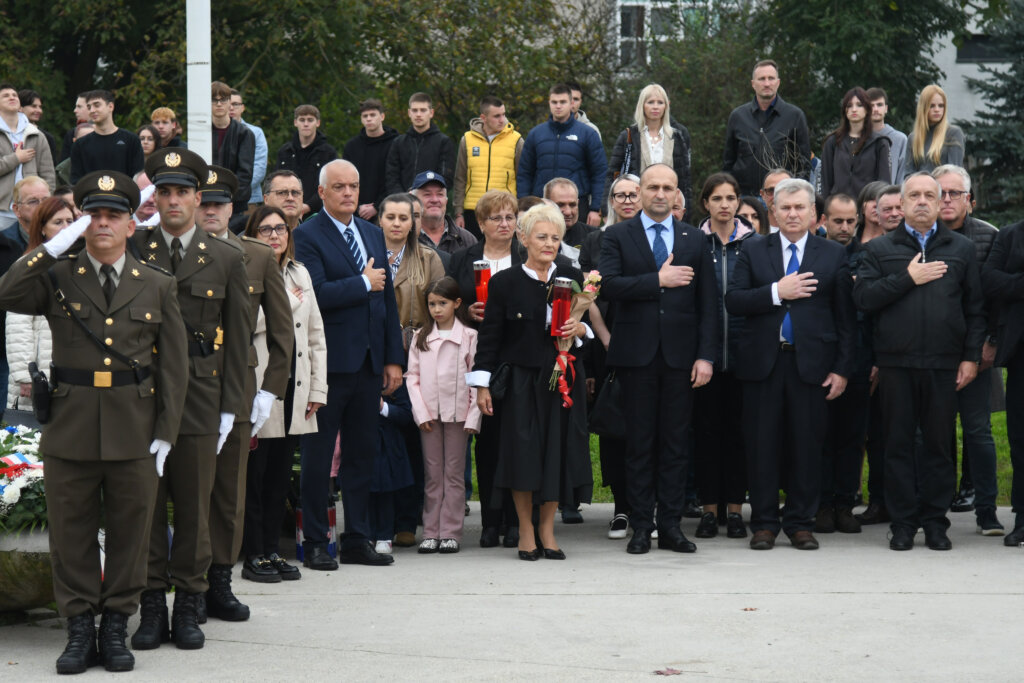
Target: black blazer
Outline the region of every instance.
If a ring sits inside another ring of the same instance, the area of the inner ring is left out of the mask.
[[[999,304],[996,365],[1004,367],[1017,352],[1024,334],[1024,221],[1000,229],[981,271],[982,286],[985,297]]]
[[[551,281],[541,282],[529,277],[519,264],[496,274],[490,280],[484,320],[480,327],[474,369],[492,372],[503,362],[527,368],[552,367],[556,353],[555,340],[546,327],[546,311],[549,287],[555,277],[570,277],[582,286],[582,272],[574,267],[556,264],[556,271]]]
[[[474,261],[483,259],[485,239],[455,252],[451,256],[450,262],[446,266],[446,274],[454,278],[458,283],[463,307],[467,308],[477,302],[473,264]],[[511,268],[517,268],[524,262],[525,250],[516,238],[513,238],[511,246]],[[572,268],[572,261],[559,252],[556,256],[555,264],[560,267]],[[479,327],[476,323],[470,322],[471,327]],[[488,296],[488,302],[491,294],[489,289]]]
[[[779,232],[765,236],[755,235],[745,241],[725,297],[728,313],[746,317],[745,334],[740,341],[735,367],[737,378],[746,381],[762,381],[771,373],[780,352],[780,328],[787,310],[791,315],[799,376],[805,382],[820,385],[831,371],[848,379],[852,370],[856,339],[856,317],[852,297],[852,283],[846,250],[839,244],[812,235],[808,237],[799,273],[813,272],[818,282],[816,291],[808,298],[786,301],[780,306],[774,306],[770,286],[785,275]]]
[[[686,223],[674,221],[673,265],[692,267],[695,272],[693,281],[685,287],[663,288],[659,285],[658,269],[639,214],[635,218],[607,227],[601,245],[600,271],[602,278],[601,297],[612,303],[619,302],[611,333],[607,364],[616,367],[643,367],[652,363],[659,346],[669,368],[689,370],[697,358],[717,362],[720,344],[718,288],[713,269],[713,262],[702,231]]]

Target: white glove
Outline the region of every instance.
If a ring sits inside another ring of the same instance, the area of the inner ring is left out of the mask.
[[[217,447],[217,453],[219,454],[228,436],[233,429],[235,416],[233,413],[220,413],[219,437]]]
[[[154,439],[151,444],[150,449],[150,453],[155,455],[156,470],[159,477],[162,477],[164,472],[164,465],[171,447],[171,444],[160,439]]]
[[[84,214],[49,240],[41,245],[52,257],[57,258],[70,248],[84,233],[92,221],[91,214]]]
[[[250,420],[252,424],[251,436],[255,436],[269,417],[273,403],[277,397],[271,393],[260,389],[254,399]]]
[[[138,203],[139,206],[146,203],[155,193],[156,187],[155,185],[150,185],[140,191],[140,199]]]

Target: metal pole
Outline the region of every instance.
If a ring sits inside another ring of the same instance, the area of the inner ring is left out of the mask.
[[[212,81],[211,68],[211,19],[210,0],[186,0],[186,17],[187,29],[186,33],[187,103],[187,131],[188,148],[199,155],[208,163],[212,163],[212,130],[210,85]]]

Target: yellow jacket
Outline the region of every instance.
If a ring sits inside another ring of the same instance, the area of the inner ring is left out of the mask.
[[[516,196],[516,171],[524,141],[523,137],[510,122],[493,140],[488,141],[480,118],[473,118],[470,123],[470,129],[464,136],[459,146],[454,185],[454,207],[458,216],[465,210],[474,210],[479,199],[488,190],[499,189],[508,191]]]

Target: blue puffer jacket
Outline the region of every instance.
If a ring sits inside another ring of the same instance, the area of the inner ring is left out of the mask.
[[[600,137],[593,129],[573,118],[559,124],[549,117],[548,121],[533,128],[527,136],[520,158],[516,181],[518,196],[543,196],[543,186],[554,177],[565,177],[576,183],[581,197],[581,211],[587,208],[582,203],[589,194],[589,211],[599,211],[607,163]]]

